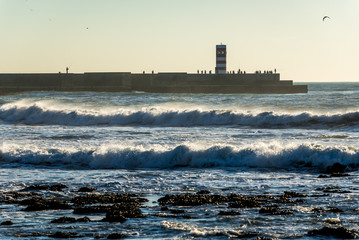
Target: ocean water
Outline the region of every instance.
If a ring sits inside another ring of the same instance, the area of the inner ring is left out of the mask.
[[[46,239],[46,233],[54,231],[74,231],[92,239],[98,234],[122,232],[130,239],[227,239],[234,233],[248,232],[269,238],[288,239],[322,239],[308,235],[308,231],[328,226],[328,219],[335,220],[338,224],[352,230],[358,230],[359,166],[359,83],[309,83],[309,94],[270,95],[234,94],[159,94],[137,92],[129,93],[61,92],[31,92],[0,96],[0,192],[16,191],[33,184],[46,184],[65,183],[69,188],[56,194],[69,196],[81,186],[97,187],[97,192],[136,193],[149,200],[141,209],[147,217],[139,219],[130,219],[123,223],[106,223],[99,221],[104,215],[88,215],[92,223],[60,224],[49,224],[52,219],[63,216],[75,216],[70,210],[30,212],[23,212],[18,205],[0,204],[0,221],[11,220],[15,224],[11,226],[0,226],[0,239],[19,239],[15,234],[40,232],[43,237],[32,237],[36,239]],[[268,215],[259,213],[259,208],[234,209],[241,213],[237,216],[219,216],[218,211],[230,209],[225,205],[208,205],[182,208],[190,217],[167,216],[161,217],[155,214],[161,212],[157,199],[168,194],[195,193],[200,190],[208,190],[213,194],[229,195],[234,193],[249,196],[267,195],[277,196],[286,191],[293,191],[308,195],[304,203],[284,205],[294,213],[290,215]],[[335,163],[345,164],[348,177],[317,178],[330,166]],[[338,207],[343,212],[315,211],[315,208],[324,208]],[[325,186],[340,190],[323,193]]]

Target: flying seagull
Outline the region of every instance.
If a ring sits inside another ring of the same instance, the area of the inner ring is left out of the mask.
[[[330,17],[328,16],[324,16],[323,18],[323,22],[326,18],[330,19]]]

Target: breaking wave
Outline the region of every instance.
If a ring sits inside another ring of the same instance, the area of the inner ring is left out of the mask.
[[[267,168],[290,169],[312,169],[321,171],[335,163],[339,163],[347,166],[352,169],[356,169],[359,165],[359,149],[344,147],[327,147],[320,145],[302,145],[304,144],[290,147],[260,146],[256,148],[250,147],[245,147],[242,149],[235,149],[232,147],[223,147],[215,146],[201,150],[193,150],[187,146],[181,145],[173,149],[164,151],[129,149],[109,149],[101,148],[90,150],[70,152],[66,150],[52,149],[33,151],[12,147],[7,150],[3,147],[0,151],[0,166],[5,168],[22,167],[43,167],[73,169],[161,169],[184,168],[225,168],[229,167],[248,168]]]
[[[11,123],[20,123],[30,125],[56,125],[79,126],[94,126],[98,125],[107,126],[153,126],[176,127],[209,126],[243,126],[269,128],[275,128],[298,127],[309,128],[353,126],[359,125],[359,111],[355,111],[341,114],[313,114],[305,112],[294,114],[267,112],[254,113],[248,112],[221,111],[217,110],[206,111],[194,110],[180,110],[182,111],[150,109],[135,111],[120,109],[117,112],[105,113],[83,110],[49,109],[34,104],[29,106],[3,105],[0,109],[0,121]]]

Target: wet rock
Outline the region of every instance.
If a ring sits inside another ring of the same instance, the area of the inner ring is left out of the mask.
[[[64,188],[67,188],[67,186],[63,184],[46,185],[40,185],[36,184],[25,188],[22,190],[21,191],[38,190],[42,190],[59,191],[63,191]]]
[[[121,233],[113,233],[109,235],[108,235],[107,239],[122,239],[126,238],[126,235],[125,235]]]
[[[246,197],[229,204],[229,207],[232,208],[253,208],[260,207],[260,202],[254,197]]]
[[[26,211],[35,211],[50,210],[67,209],[71,209],[72,207],[67,202],[55,199],[45,199],[41,197],[36,197],[34,198],[26,199],[20,202],[20,205],[27,205],[27,207],[23,210]]]
[[[217,214],[220,216],[234,216],[239,215],[241,214],[237,211],[221,211]]]
[[[274,215],[292,215],[294,214],[293,211],[292,211],[288,209],[283,209],[277,206],[271,206],[269,207],[264,207],[259,210],[259,213],[263,214]]]
[[[262,237],[258,237],[255,239],[253,240],[277,240],[277,238],[270,238],[263,236]]]
[[[21,200],[25,198],[36,197],[40,196],[40,194],[35,192],[18,192],[11,191],[7,192],[1,192],[0,195],[0,203],[13,204],[18,204],[20,201]]]
[[[62,218],[55,219],[50,222],[52,223],[75,223],[76,221],[76,219],[71,217],[60,217]]]
[[[333,174],[344,173],[346,168],[347,168],[347,166],[339,163],[337,162],[332,165],[333,166],[328,166],[326,169],[324,173],[331,174]]]
[[[181,209],[169,209],[170,213],[175,214],[180,214],[185,213],[185,211]]]
[[[258,236],[260,234],[253,232],[254,233],[248,232],[244,232],[240,233],[236,232],[231,232],[229,237],[232,238],[248,239],[253,238]],[[228,234],[224,234],[227,236],[228,238]]]
[[[75,220],[78,222],[91,222],[91,220],[87,217],[82,217],[84,218],[79,218]]]
[[[9,220],[3,222],[2,221],[0,225],[7,226],[13,225],[13,222]]]
[[[323,236],[327,236],[335,238],[344,239],[354,239],[358,238],[358,234],[355,231],[347,229],[343,227],[335,228],[328,227],[324,227],[321,229],[316,229],[308,232],[309,235],[314,236],[320,235]]]
[[[84,222],[91,222],[91,221],[88,217],[78,218],[78,219],[71,217],[60,217],[60,218],[52,220],[51,223],[67,223]]]
[[[208,190],[200,190],[196,193],[199,194],[209,194],[212,193]]]
[[[327,187],[317,188],[316,190],[325,192],[326,193],[351,193],[351,191],[345,190],[341,190],[341,188],[337,186],[329,186],[331,187]]]
[[[112,212],[108,212],[107,211],[106,216],[102,221],[109,222],[125,222],[127,220],[126,217],[123,216],[123,212],[119,211],[110,211]]]
[[[75,208],[73,213],[76,214],[89,214],[100,213],[104,213],[110,210],[111,208],[111,206],[109,205],[97,205],[93,206],[90,206]]]
[[[78,196],[73,197],[71,201],[73,203],[78,206],[80,206],[92,204],[103,204],[118,203],[122,203],[126,202],[137,203],[139,206],[143,202],[149,201],[147,199],[141,198],[134,194],[120,193],[121,194],[117,193],[110,194],[112,193],[107,193],[105,194],[90,194]]]
[[[94,187],[82,187],[78,189],[78,192],[86,192],[86,193],[95,191],[96,190],[98,189]]]
[[[32,233],[20,234],[13,235],[20,238],[21,239],[26,239],[36,237],[41,237],[42,235],[42,234],[38,232],[36,232]]]
[[[168,211],[170,209],[166,206],[162,206],[161,209],[161,211]]]
[[[330,178],[330,176],[328,175],[322,175],[322,174],[317,177],[319,178]]]
[[[184,206],[197,206],[209,204],[215,205],[220,204],[227,202],[229,200],[227,196],[219,195],[212,195],[192,194],[181,194],[177,195],[166,195],[158,200],[161,206],[162,205]]]
[[[344,211],[343,210],[336,207],[327,207],[327,209],[325,209],[329,212],[336,213],[343,213]]]
[[[141,211],[142,210],[135,205],[121,204],[114,204],[106,213],[106,217],[101,221],[112,222],[123,222],[127,220],[125,219],[132,218],[143,218],[144,216]]]
[[[293,191],[284,191],[283,197],[290,198],[303,198],[308,196],[305,194],[300,193]]]
[[[49,234],[48,237],[55,238],[75,238],[80,236],[77,236],[77,233],[73,232],[54,232],[56,233]]]

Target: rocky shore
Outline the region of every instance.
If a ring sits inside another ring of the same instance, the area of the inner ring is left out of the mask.
[[[117,226],[133,219],[159,221],[165,229],[169,224],[168,219],[181,219],[186,220],[211,217],[216,218],[228,218],[228,222],[234,218],[241,218],[242,212],[249,209],[257,213],[258,217],[267,217],[276,216],[282,218],[289,218],[296,215],[298,208],[315,198],[325,197],[331,194],[344,194],[350,192],[337,186],[331,186],[315,189],[315,194],[307,194],[294,191],[285,191],[279,195],[268,194],[256,195],[247,195],[242,193],[220,194],[207,190],[203,190],[181,194],[166,194],[154,201],[143,195],[112,192],[97,192],[97,188],[84,186],[76,190],[68,191],[69,187],[63,184],[48,184],[44,185],[30,185],[18,191],[0,191],[0,205],[13,206],[15,211],[19,213],[35,214],[41,212],[46,212],[49,217],[47,223],[50,230],[38,230],[34,227],[33,231],[18,233],[11,233],[5,229],[20,227],[23,223],[22,218],[2,219],[0,228],[0,232],[5,236],[22,239],[42,237],[55,238],[117,239],[130,238],[141,238],[141,236],[130,236],[122,232],[117,232],[116,227],[110,232],[98,232],[94,230],[90,233],[83,230],[94,225],[99,226],[106,224]],[[354,229],[349,229],[339,220],[335,218],[328,218],[319,225],[323,227],[316,227],[295,237],[305,237],[309,238],[318,236],[322,238],[355,239],[359,237],[358,232]],[[249,239],[277,239],[275,235],[264,232],[228,231],[218,231],[214,230],[205,237]],[[327,206],[310,206],[309,216],[323,215],[330,213],[340,214],[346,212],[339,207]],[[204,215],[199,217],[196,208],[202,208],[211,209],[211,211],[199,211]]]

